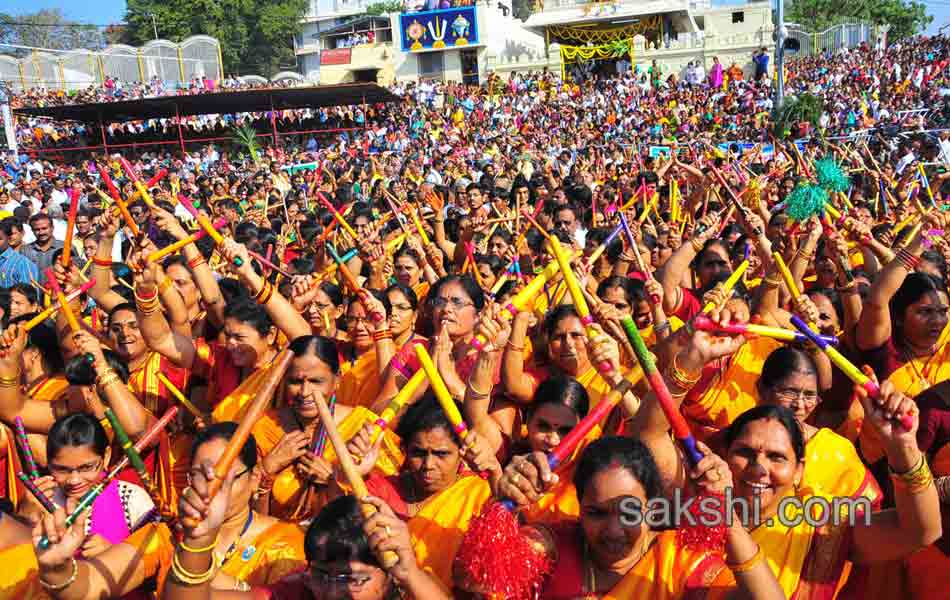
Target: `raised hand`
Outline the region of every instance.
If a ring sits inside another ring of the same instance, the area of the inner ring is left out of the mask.
[[[697,447],[704,457],[696,466],[691,469],[689,474],[695,485],[707,494],[718,495],[724,493],[727,488],[732,488],[732,473],[726,461],[716,454],[707,446],[701,442],[697,442]]]
[[[34,547],[38,562],[42,571],[62,571],[67,568],[73,558],[82,547],[85,541],[85,527],[89,512],[85,511],[71,526],[66,527],[66,510],[59,506],[54,514],[44,513],[42,518],[34,527],[32,533]],[[39,544],[44,536],[48,539],[50,546],[44,550],[40,549]]]
[[[347,444],[347,449],[357,466],[357,470],[361,476],[365,478],[371,472],[379,457],[381,445],[384,437],[381,433],[374,443],[372,439],[373,432],[375,431],[376,425],[372,423],[367,423],[351,438]]]
[[[181,225],[178,219],[171,213],[155,205],[149,209],[152,216],[153,220],[158,227],[173,237],[177,240],[181,240],[186,238],[190,235]]]
[[[193,540],[209,541],[215,539],[218,531],[226,516],[232,485],[238,468],[234,465],[217,494],[212,498],[208,497],[208,489],[211,481],[215,478],[214,469],[211,465],[205,464],[201,466],[202,476],[189,476],[190,484],[182,492],[179,502],[179,515],[196,520],[195,526],[191,527],[183,519],[179,520],[179,525],[185,536],[186,541]],[[191,547],[199,544],[190,543]],[[207,542],[201,545],[206,546]]]
[[[371,495],[360,499],[361,502],[373,505],[378,511],[365,521],[364,528],[371,550],[377,555],[390,551],[395,552],[399,560],[396,564],[389,568],[389,572],[397,582],[404,584],[408,582],[411,576],[418,571],[418,567],[409,532],[407,523],[395,515],[391,507],[382,500]]]
[[[494,495],[498,498],[508,498],[521,508],[536,503],[545,492],[558,482],[558,476],[550,470],[546,454],[542,452],[534,452],[527,455],[514,457],[504,470],[502,476],[493,487]]]
[[[859,385],[854,385],[854,393],[864,409],[865,418],[878,433],[886,448],[902,448],[909,447],[912,443],[916,448],[916,434],[919,424],[919,410],[913,400],[898,391],[890,381],[885,381],[879,385],[880,392],[876,398],[871,398],[865,388]],[[899,421],[908,414],[912,420],[912,427],[907,431]],[[877,382],[875,374],[869,367],[865,366],[863,371],[871,380]]]

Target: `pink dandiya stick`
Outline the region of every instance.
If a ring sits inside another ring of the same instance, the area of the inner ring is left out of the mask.
[[[18,472],[17,476],[24,486],[45,510],[50,514],[54,514],[57,510],[57,506],[40,490],[31,478],[22,472]]]
[[[287,279],[293,277],[287,271],[283,270],[267,258],[254,251],[248,250],[248,254],[253,258],[259,261],[264,266],[278,273]]]
[[[70,190],[70,206],[68,216],[67,228],[61,260],[62,265],[67,269],[71,263],[71,254],[78,208],[79,196],[78,190],[74,188]]]

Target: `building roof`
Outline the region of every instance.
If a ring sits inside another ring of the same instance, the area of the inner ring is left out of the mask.
[[[375,21],[379,21],[386,25],[386,29],[390,25],[390,21],[388,17],[372,15],[363,15],[340,24],[340,25],[326,29],[312,35],[313,38],[319,38],[326,35],[330,35],[338,33],[349,33],[354,26],[362,25],[365,23],[372,23]]]
[[[552,7],[539,12],[532,13],[524,24],[525,28],[543,32],[544,27],[551,25],[577,25],[583,23],[594,23],[631,22],[631,18],[656,14],[663,14],[679,11],[686,11],[690,8],[688,0],[659,0],[629,1],[597,4],[589,3],[572,2],[565,0]]]
[[[394,102],[401,100],[397,95],[374,83],[353,83],[347,84],[285,88],[270,88],[201,94],[148,98],[124,101],[45,107],[31,107],[15,109],[14,113],[21,115],[50,117],[55,119],[88,122],[116,122],[174,117],[177,113],[182,116],[209,114],[227,114],[316,107],[357,105],[364,103]]]

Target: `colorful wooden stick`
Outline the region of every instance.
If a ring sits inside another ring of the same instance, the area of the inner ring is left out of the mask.
[[[119,159],[120,164],[135,187],[139,195],[149,208],[155,208],[155,203],[147,189],[130,163],[124,158],[124,157]]]
[[[127,433],[114,413],[110,408],[106,408],[104,412],[105,416],[111,425],[117,441],[128,458],[130,463],[147,488],[151,487],[151,479],[144,462],[139,453],[134,447]]]
[[[594,328],[594,320],[590,313],[586,300],[573,272],[570,266],[568,257],[562,248],[558,239],[553,236],[549,238],[549,244],[553,252],[573,301],[576,310],[586,330],[589,339],[598,334]],[[598,365],[598,369],[602,374],[607,372],[612,368],[609,363],[605,362]]]
[[[463,419],[457,406],[433,362],[424,344],[415,344],[414,349],[429,382],[435,396],[455,431],[464,443],[469,431],[467,426]]]
[[[179,251],[186,246],[199,240],[206,236],[207,232],[200,228],[198,231],[183,239],[175,242],[167,246],[148,255],[146,261],[151,263],[155,263],[163,259],[164,257]],[[223,228],[227,223],[226,218],[220,218],[211,225],[217,230]]]
[[[18,472],[17,476],[24,486],[38,502],[48,513],[52,514],[56,512],[57,507],[37,486],[31,478],[22,472]]]
[[[327,429],[325,423],[321,422],[312,453],[318,456],[322,456],[326,447],[327,437]],[[331,398],[328,407],[332,418],[335,412],[336,400],[335,393]]]
[[[391,400],[375,422],[372,437],[373,444],[381,433],[387,428],[389,424],[401,410],[402,408],[427,379],[427,375],[423,369],[418,369],[407,382]]]
[[[353,495],[358,501],[368,496],[369,492],[355,465],[344,440],[337,429],[333,416],[326,402],[320,394],[313,394],[321,421],[325,425],[325,429],[339,461],[341,469],[353,491]],[[398,556],[393,551],[385,551],[378,557],[383,568],[390,568],[399,562]],[[361,512],[367,520],[377,512],[375,506],[360,501]]]
[[[65,518],[65,527],[69,528],[92,504],[95,500],[118,474],[128,466],[129,462],[128,456],[124,456],[112,469],[104,479],[82,496],[73,511]],[[178,409],[173,406],[135,443],[134,447],[137,452],[142,452],[148,447],[171,420],[176,416]],[[44,550],[50,546],[49,539],[45,535],[38,543],[39,549]]]
[[[352,240],[356,241],[359,239],[356,233],[339,212],[325,196],[323,193],[318,191],[317,196],[323,205],[330,210],[335,219],[346,232],[351,236]]]
[[[119,191],[114,184],[108,172],[108,169],[97,165],[101,178],[106,185],[115,203],[127,225],[131,229],[133,236],[137,237],[140,235],[140,231],[130,212],[126,203],[121,197]]]
[[[608,236],[591,254],[586,260],[587,265],[593,265],[600,256],[605,252],[607,248],[617,237],[623,229],[623,225],[617,225],[614,229]],[[619,212],[620,216],[623,224],[623,214]]]
[[[879,397],[880,391],[878,384],[865,375],[862,371],[833,347],[828,344],[819,336],[800,318],[796,315],[791,315],[791,322],[798,330],[827,355],[830,360],[850,379],[855,383],[865,388],[871,397]],[[899,416],[899,421],[904,428],[909,431],[913,425],[913,417],[909,415]]]
[[[735,323],[721,326],[705,316],[698,316],[692,321],[695,329],[712,332],[739,335],[751,335],[765,337],[786,342],[805,342],[810,340],[796,331],[780,328],[749,323],[743,324]],[[838,339],[834,336],[821,336],[826,343],[832,345],[838,345]]]
[[[288,279],[294,276],[282,269],[266,257],[254,251],[248,250],[248,254],[253,258],[259,261],[263,266],[276,272]]]
[[[31,479],[35,479],[40,476],[37,464],[33,455],[23,421],[20,416],[15,416],[15,437],[29,469]]]
[[[749,267],[749,261],[747,257],[726,280],[718,285],[726,294],[730,293]],[[708,302],[704,307],[702,313],[704,314],[708,314],[716,308],[715,302]]]
[[[207,501],[210,502],[220,489],[234,462],[240,453],[254,426],[267,409],[273,396],[289,366],[295,354],[289,350],[285,350],[278,360],[272,365],[266,379],[254,399],[249,405],[236,431],[214,469],[214,477],[209,483]],[[183,521],[187,526],[192,527],[196,526],[197,522],[187,516]]]
[[[424,245],[428,245],[431,243],[423,227],[418,215],[412,207],[408,207],[407,209],[414,224],[414,225],[420,236]]]
[[[187,199],[184,195],[179,194],[178,199],[181,206],[186,209],[198,223],[201,228],[212,238],[217,246],[224,244],[224,238],[214,227],[207,217],[206,217],[196,209],[192,202]],[[234,266],[242,266],[243,260],[239,257],[235,257],[234,262]]]
[[[36,315],[24,324],[24,331],[28,332],[49,318],[57,313],[60,309],[60,305],[52,305]],[[71,292],[66,296],[67,304],[72,301],[77,299],[84,293],[88,291],[97,281],[93,278],[86,282],[79,288]]]
[[[163,373],[160,372],[156,374],[159,380],[179,403],[181,403],[196,419],[204,419],[204,416],[198,409]]]
[[[67,270],[71,262],[71,254],[79,201],[79,195],[77,189],[70,189],[70,206],[68,214],[67,229],[61,259],[61,263]]]
[[[78,333],[81,329],[80,325],[67,300],[52,268],[48,268],[46,272],[46,277],[50,287],[56,297],[66,319],[72,333]]]

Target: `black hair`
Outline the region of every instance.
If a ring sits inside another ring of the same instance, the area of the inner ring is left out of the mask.
[[[97,418],[91,414],[84,412],[79,412],[66,415],[57,419],[51,427],[47,435],[47,456],[50,461],[57,456],[64,447],[74,447],[91,446],[93,451],[99,456],[103,456],[109,446],[109,439],[105,430]]]
[[[740,414],[726,430],[725,447],[729,448],[750,423],[761,420],[774,420],[778,422],[786,429],[792,444],[793,450],[798,461],[803,462],[805,454],[805,442],[802,430],[793,412],[784,406],[772,405],[759,405]]]
[[[64,368],[64,360],[60,349],[58,336],[53,324],[48,320],[37,325],[28,332],[26,348],[35,348],[40,354],[52,373],[60,373]],[[18,316],[10,320],[10,324],[25,323],[36,315],[31,313]]]
[[[844,307],[840,296],[836,290],[832,288],[813,288],[806,293],[810,296],[813,295],[821,295],[827,298],[832,305],[839,321],[839,323],[844,323],[845,316]]]
[[[327,295],[332,304],[336,307],[340,307],[343,303],[343,295],[339,286],[333,283],[324,280],[319,287],[322,292]]]
[[[547,338],[551,337],[558,323],[569,316],[573,316],[579,319],[581,318],[573,304],[560,304],[547,312],[542,323],[542,331]]]
[[[791,374],[796,372],[809,373],[817,376],[817,369],[810,355],[802,350],[786,345],[782,345],[771,352],[761,367],[760,384],[764,386],[773,386],[787,378]]]
[[[623,243],[617,235],[607,246],[604,253],[607,259],[612,263],[617,261],[622,253],[623,249]],[[585,241],[589,243],[592,242],[597,245],[601,244],[609,237],[612,232],[610,228],[600,227],[599,228],[591,229],[588,233]]]
[[[639,289],[639,295],[635,280],[627,277],[614,275],[605,279],[598,285],[597,292],[597,296],[603,300],[608,289],[620,288],[624,293],[627,302],[633,309],[637,302],[646,298],[645,289],[641,283]]]
[[[644,489],[648,500],[658,497],[663,492],[659,472],[654,458],[647,446],[637,439],[613,436],[598,438],[586,447],[578,461],[573,478],[578,500],[582,501],[585,493],[593,478],[599,473],[611,468],[618,467],[622,468],[634,476]]]
[[[425,393],[421,399],[410,406],[400,420],[396,432],[403,445],[408,445],[416,434],[439,429],[445,430],[451,437],[456,445],[462,447],[462,442],[442,408],[430,389]]]
[[[334,375],[338,375],[340,370],[339,358],[339,354],[334,340],[323,336],[311,335],[307,335],[296,338],[292,341],[289,346],[290,351],[294,353],[295,357],[300,357],[312,354],[329,366],[331,371]]]
[[[121,311],[128,311],[133,313],[133,315],[136,315],[136,307],[133,303],[124,302],[118,304],[111,309],[108,314],[108,320],[107,322],[110,326],[112,320],[116,314]]]
[[[904,335],[903,328],[904,314],[909,306],[919,301],[928,294],[946,290],[941,280],[927,273],[913,272],[906,277],[900,287],[890,300],[889,307],[891,322],[895,331],[895,340],[902,340]]]
[[[438,297],[442,288],[452,283],[456,283],[460,285],[466,294],[472,301],[476,310],[479,311],[484,307],[485,300],[483,292],[471,275],[448,275],[438,280],[432,287],[428,295],[428,300],[430,303]]]
[[[414,311],[418,309],[418,297],[414,290],[409,286],[396,282],[384,290],[384,293],[388,299],[388,295],[390,292],[397,291],[401,293],[407,300]]]
[[[268,335],[274,326],[270,317],[264,308],[252,300],[241,298],[227,305],[224,312],[224,318],[231,318],[251,326],[262,336]]]
[[[190,462],[193,462],[199,448],[203,445],[214,440],[219,439],[230,441],[234,436],[238,428],[238,424],[234,422],[224,421],[212,425],[198,432],[192,443],[190,458]],[[252,469],[257,465],[258,451],[257,444],[253,434],[249,435],[238,456],[247,469]]]
[[[35,305],[39,305],[40,301],[39,292],[31,285],[27,283],[17,283],[9,288],[10,292],[16,292],[26,297],[28,301]]]
[[[372,550],[364,529],[365,518],[362,514],[358,502],[354,496],[344,495],[326,504],[317,514],[307,529],[304,541],[305,556],[308,562],[329,563],[358,561],[370,565],[381,567],[375,554]]]
[[[579,419],[583,418],[589,410],[589,395],[585,388],[573,377],[560,375],[548,378],[541,382],[535,391],[532,401],[528,408],[528,419],[541,405],[552,404],[564,406],[573,410]]]
[[[85,355],[76,355],[66,363],[64,370],[65,377],[70,385],[91,386],[96,383],[97,377],[95,369]],[[103,348],[103,354],[107,363],[116,373],[124,384],[129,381],[129,371],[127,363],[116,353],[108,348]]]

